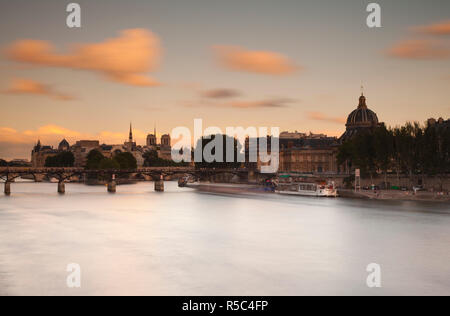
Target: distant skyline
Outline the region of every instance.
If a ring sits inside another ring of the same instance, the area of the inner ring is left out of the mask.
[[[202,118],[206,126],[268,126],[278,126],[282,130],[322,133],[337,137],[344,132],[346,116],[357,107],[360,88],[363,84],[368,105],[388,127],[411,121],[423,122],[430,117],[450,117],[448,90],[450,79],[450,2],[446,0],[400,0],[366,1],[352,0],[282,1],[256,0],[229,1],[211,0],[136,0],[122,1],[114,0],[78,1],[82,10],[82,29],[71,29],[66,26],[66,5],[72,1],[48,0],[0,0],[0,69],[0,159],[29,158],[31,148],[39,137],[44,144],[55,145],[65,137],[70,143],[82,139],[96,139],[106,143],[123,143],[128,137],[129,122],[133,121],[134,135],[139,144],[144,144],[146,135],[156,126],[159,134],[169,133],[176,126],[192,127],[194,118]],[[372,2],[380,3],[382,10],[382,28],[369,29],[366,25],[366,5]]]

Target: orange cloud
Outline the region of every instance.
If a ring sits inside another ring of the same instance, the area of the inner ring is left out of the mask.
[[[450,35],[450,20],[446,20],[448,21],[443,21],[436,23],[424,26],[413,27],[412,30],[417,32],[434,35]]]
[[[70,53],[66,54],[58,54],[54,52],[54,48],[52,44],[46,41],[30,40],[21,40],[14,43],[6,49],[6,54],[9,59],[17,62],[39,66],[67,68],[94,71],[102,74],[110,80],[128,85],[148,87],[160,85],[156,80],[146,75],[147,72],[155,70],[158,66],[161,53],[160,41],[156,35],[149,31],[144,29],[129,29],[121,32],[119,37],[110,39],[100,43],[92,44],[81,44],[75,45]]]
[[[62,139],[66,138],[69,142],[73,143],[78,140],[87,139],[91,139],[98,140],[102,143],[115,144],[122,144],[128,137],[128,132],[121,133],[106,131],[102,131],[96,134],[91,134],[83,133],[65,128],[54,124],[51,124],[42,126],[35,130],[18,131],[12,128],[6,127],[0,127],[0,143],[13,144],[34,144],[38,138],[45,144],[58,144]],[[141,131],[133,129],[133,134],[137,139],[143,142],[148,134]]]
[[[309,112],[308,114],[308,118],[312,120],[329,122],[332,123],[340,124],[344,124],[346,123],[346,119],[344,118],[336,117],[332,117],[328,116],[323,113],[319,112]]]
[[[11,94],[36,95],[47,96],[59,100],[67,101],[75,99],[74,97],[54,91],[50,86],[28,79],[16,79],[12,81],[11,85],[8,89],[4,91],[4,93]]]
[[[450,48],[442,43],[436,41],[430,40],[407,40],[399,43],[394,46],[387,51],[387,54],[392,57],[407,59],[425,60],[430,59],[443,59],[450,58]]]
[[[286,57],[278,53],[267,51],[251,51],[243,48],[232,46],[215,46],[213,48],[218,62],[224,67],[231,70],[271,75],[289,75],[301,69]]]

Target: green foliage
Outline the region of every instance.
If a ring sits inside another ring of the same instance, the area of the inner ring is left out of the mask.
[[[147,167],[176,167],[183,166],[187,165],[187,163],[181,162],[182,163],[177,163],[171,160],[167,160],[159,157],[157,151],[153,150],[148,150],[150,151],[146,151],[143,155],[144,161],[144,166]]]
[[[51,156],[47,157],[45,163],[45,167],[73,167],[74,165],[75,160],[74,156],[72,152],[65,151],[55,156]]]
[[[104,170],[116,170],[121,169],[120,166],[120,165],[115,159],[111,159],[105,158],[100,162],[99,167],[99,169]]]
[[[92,150],[87,157],[87,163],[86,168],[90,170],[104,170],[113,169],[132,170],[137,169],[137,162],[135,158],[132,154],[127,152],[123,153],[118,153],[111,159],[104,157],[102,153],[97,150]]]
[[[132,154],[128,152],[123,152],[125,153],[119,153],[112,159],[119,164],[120,169],[127,170],[132,170],[137,169],[137,162],[135,158]]]
[[[87,161],[86,166],[87,169],[92,170],[100,169],[100,165],[101,161],[105,159],[105,158],[101,152],[95,149],[90,151],[87,157]]]
[[[424,127],[417,123],[407,123],[403,126],[387,129],[383,126],[376,129],[370,132],[360,133],[352,139],[341,145],[338,152],[337,158],[339,164],[349,163],[353,166],[361,169],[363,175],[372,175],[377,172],[382,172],[386,175],[387,171],[394,171],[398,174],[402,173],[410,175],[417,174],[438,175],[450,172],[450,128],[446,125],[433,125]]]
[[[0,159],[0,167],[4,167],[8,166],[8,164],[6,160]]]

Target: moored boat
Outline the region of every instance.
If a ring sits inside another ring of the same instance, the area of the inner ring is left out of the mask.
[[[333,182],[329,183],[325,182],[318,183],[304,182],[294,182],[290,183],[279,183],[275,192],[280,194],[293,195],[307,196],[322,197],[337,197],[338,195],[337,190]]]

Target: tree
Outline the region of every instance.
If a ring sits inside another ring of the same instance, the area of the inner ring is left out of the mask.
[[[121,169],[120,166],[120,164],[114,159],[105,158],[100,162],[99,167],[99,169],[104,170],[114,170]]]
[[[86,168],[90,170],[100,169],[100,164],[103,159],[105,159],[105,158],[101,152],[95,149],[93,150],[91,150],[88,155],[87,158]]]
[[[377,169],[383,172],[384,176],[384,187],[387,188],[387,173],[390,168],[392,164],[393,154],[393,135],[391,131],[387,130],[384,125],[375,130],[373,134],[374,141],[375,157],[375,162]]]
[[[47,157],[45,163],[45,167],[72,167],[74,166],[75,158],[72,152],[69,152],[65,151],[55,156],[51,156]]]
[[[242,149],[242,145],[238,140],[227,135],[222,135],[218,134],[216,135],[212,135],[208,137],[204,137],[198,140],[197,144],[197,148],[201,147],[203,154],[206,148],[208,152],[211,146],[210,142],[222,143],[222,157],[220,157],[222,161],[217,161],[209,162],[205,161],[204,155],[202,155],[202,162],[196,162],[195,165],[196,168],[216,168],[220,169],[235,168],[239,168],[241,164],[237,158],[239,153]],[[227,141],[233,142],[233,162],[227,162]],[[215,147],[210,150],[212,155],[216,155],[216,149]],[[222,137],[222,141],[216,139]]]
[[[414,176],[421,175],[423,178],[425,175],[438,177],[442,181],[445,174],[450,173],[450,128],[448,124],[434,124],[423,126],[416,122],[407,122],[405,125],[388,129],[382,126],[370,132],[360,133],[352,139],[341,145],[338,151],[337,159],[339,164],[350,163],[360,168],[363,173],[367,173],[371,175],[376,172],[382,172],[387,184],[387,174],[389,170],[395,170],[399,185],[400,174],[407,174],[411,182]]]
[[[144,162],[144,166],[147,167],[161,167],[180,166],[184,166],[188,164],[184,162],[177,163],[172,160],[168,160],[158,157],[158,155],[157,151],[153,150],[148,150],[143,154]]]
[[[353,143],[353,158],[354,166],[360,168],[362,175],[369,175],[372,181],[373,177],[376,171],[374,140],[373,132],[368,131],[359,133],[352,141]]]
[[[6,160],[0,159],[0,167],[4,167],[8,166],[8,164]]]
[[[137,163],[136,159],[132,154],[128,152],[123,152],[125,153],[119,153],[112,159],[116,162],[117,162],[120,167],[120,169],[128,170],[132,170],[137,169]]]

